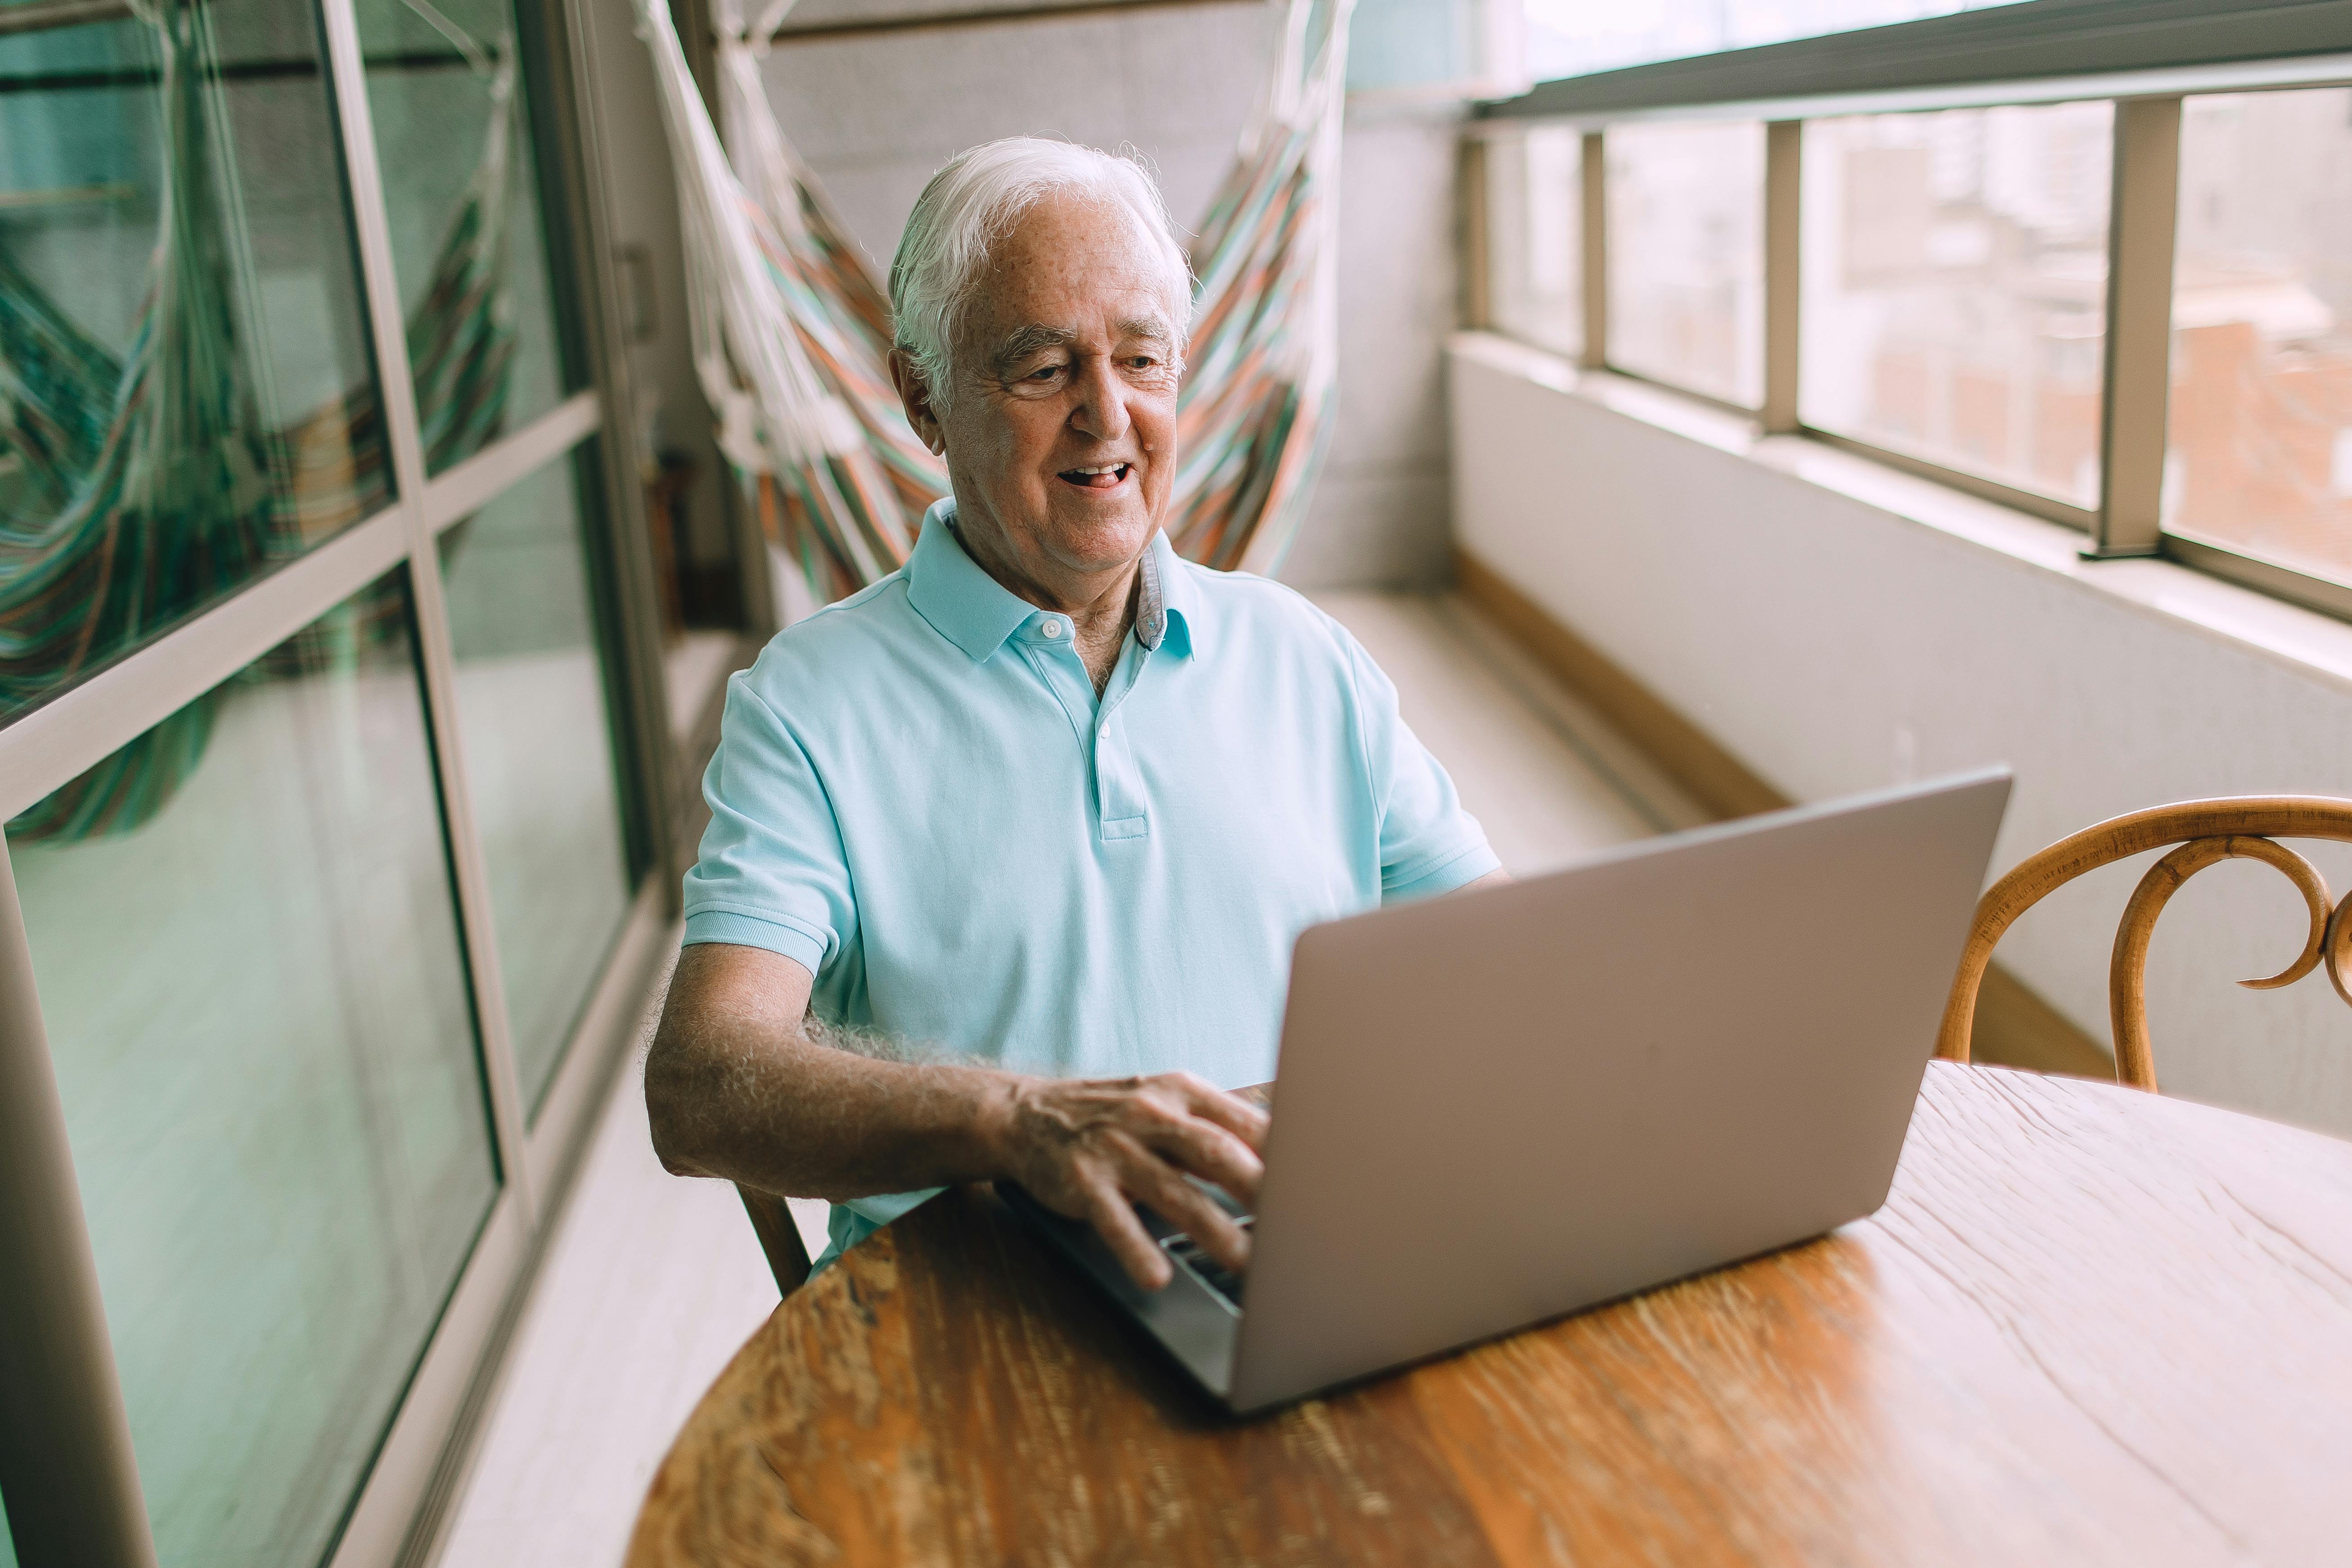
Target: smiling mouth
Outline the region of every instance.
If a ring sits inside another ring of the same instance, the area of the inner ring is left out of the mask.
[[[1106,489],[1117,487],[1131,472],[1131,465],[1122,462],[1096,466],[1076,468],[1059,472],[1058,479],[1077,488],[1095,489]]]

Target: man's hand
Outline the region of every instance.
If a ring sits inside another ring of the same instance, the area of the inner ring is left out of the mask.
[[[1132,1212],[1139,1202],[1185,1230],[1218,1262],[1237,1271],[1247,1265],[1248,1238],[1218,1205],[1185,1179],[1189,1173],[1252,1202],[1260,1181],[1266,1113],[1186,1072],[1118,1080],[1054,1080],[981,1068],[878,1060],[825,1044],[810,1034],[803,1019],[813,981],[801,964],[757,948],[698,943],[681,955],[645,1073],[656,1152],[673,1173],[718,1176],[780,1194],[840,1199],[1002,1177],[1018,1180],[1045,1205],[1095,1225],[1139,1285],[1156,1289],[1169,1283],[1173,1267]]]
[[[1248,1264],[1249,1238],[1222,1207],[1186,1179],[1187,1173],[1217,1184],[1245,1204],[1254,1202],[1263,1169],[1259,1155],[1267,1125],[1266,1113],[1187,1072],[1142,1078],[1082,1080],[1018,1079],[993,1131],[1003,1170],[1048,1208],[1093,1224],[1139,1287],[1157,1290],[1172,1279],[1172,1264],[1136,1217],[1132,1205],[1139,1203],[1186,1232],[1218,1263],[1239,1273]]]

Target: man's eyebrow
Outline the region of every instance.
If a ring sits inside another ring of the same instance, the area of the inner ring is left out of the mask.
[[[1118,335],[1123,339],[1139,339],[1166,347],[1173,342],[1172,334],[1164,320],[1157,316],[1129,319],[1118,323],[1117,328]]]
[[[1034,355],[1051,349],[1066,347],[1076,342],[1077,334],[1066,329],[1031,323],[1015,330],[1002,342],[991,358],[992,366],[1001,372],[1013,367]]]

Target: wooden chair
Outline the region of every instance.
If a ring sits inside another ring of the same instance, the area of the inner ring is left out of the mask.
[[[2158,1089],[2145,1012],[2145,965],[2155,922],[2172,894],[2193,874],[2225,858],[2252,858],[2277,867],[2304,895],[2310,919],[2309,936],[2295,961],[2275,976],[2239,982],[2252,989],[2276,989],[2302,979],[2323,963],[2339,996],[2352,1005],[2345,971],[2352,957],[2352,894],[2333,907],[2322,875],[2302,856],[2272,841],[2274,837],[2352,841],[2352,801],[2319,796],[2246,796],[2156,806],[2119,816],[2073,835],[2022,862],[1983,895],[1948,1005],[1937,1045],[1938,1057],[1968,1062],[1978,994],[1995,945],[2011,923],[2048,892],[2088,871],[2164,845],[2179,845],[2147,871],[2127,904],[2114,946],[2109,980],[2111,1022],[2118,1080],[2154,1092]]]
[[[806,1281],[813,1263],[784,1198],[739,1184],[737,1189],[782,1294],[788,1297]]]

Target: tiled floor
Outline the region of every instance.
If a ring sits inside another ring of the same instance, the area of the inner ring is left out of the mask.
[[[600,1568],[619,1562],[637,1505],[664,1449],[704,1388],[775,1304],[776,1291],[731,1188],[667,1176],[652,1156],[634,1055],[593,1145],[522,1319],[478,1458],[439,1560],[447,1568]],[[1697,808],[1521,654],[1454,599],[1356,593],[1319,595],[1318,602],[1353,631],[1396,683],[1405,716],[1449,771],[1507,868],[1521,875],[1550,868],[1591,849],[1704,820]],[[814,1251],[823,1205],[797,1206]]]

